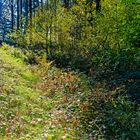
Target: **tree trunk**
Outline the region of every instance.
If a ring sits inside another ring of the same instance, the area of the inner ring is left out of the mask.
[[[19,21],[20,17],[19,4],[19,0],[17,0],[17,30],[19,30],[19,25],[20,19]]]
[[[11,0],[11,26],[13,32],[14,26],[14,11],[13,0]]]

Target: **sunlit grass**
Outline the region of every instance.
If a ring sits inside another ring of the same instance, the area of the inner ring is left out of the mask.
[[[0,140],[17,140],[40,140],[44,139],[53,140],[86,140],[90,138],[105,140],[106,139],[111,139],[115,137],[116,140],[123,139],[122,136],[126,138],[139,138],[139,125],[140,123],[139,110],[134,111],[135,106],[125,97],[120,95],[121,92],[125,92],[123,87],[118,87],[112,91],[107,89],[105,83],[98,82],[97,81],[93,88],[90,83],[89,79],[86,75],[70,71],[65,72],[60,69],[56,68],[50,63],[41,62],[37,65],[31,66],[26,64],[23,58],[26,58],[21,50],[9,47],[6,45],[0,49],[0,116]]]

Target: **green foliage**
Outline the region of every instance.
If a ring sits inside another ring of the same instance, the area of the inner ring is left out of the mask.
[[[45,5],[43,9],[39,10],[35,13],[35,18],[32,18],[32,24],[30,23],[24,33],[20,30],[15,32],[11,35],[15,44],[21,47],[25,47],[24,54],[18,49],[10,48],[5,45],[0,50],[2,59],[0,59],[1,74],[0,79],[0,91],[4,94],[0,95],[2,115],[1,128],[2,139],[10,138],[31,139],[48,139],[52,140],[63,139],[75,139],[116,140],[139,139],[140,135],[140,110],[136,103],[130,102],[126,94],[127,85],[128,86],[136,81],[136,79],[128,79],[120,76],[128,72],[139,70],[140,55],[139,40],[140,31],[139,27],[140,23],[140,6],[135,0],[110,0],[102,1],[102,6],[101,11],[96,11],[96,7],[95,2],[91,3],[85,0],[79,0],[72,7],[66,8],[57,1],[57,9],[52,1]],[[63,68],[68,66],[78,72],[67,71],[66,72],[52,66],[52,62],[46,62],[52,59],[58,66]],[[84,72],[92,78],[90,80],[85,74],[79,74],[79,70]],[[38,65],[27,66],[25,62]]]
[[[94,2],[90,5],[85,1],[79,1],[69,9],[64,8],[58,1],[57,5],[57,9],[54,9],[53,3],[46,5],[43,10],[42,8],[43,14],[40,10],[36,12],[36,17],[31,20],[36,25],[34,26],[29,25],[25,33],[19,32],[15,32],[13,35],[14,39],[19,46],[23,46],[27,47],[37,54],[41,55],[46,53],[47,57],[52,60],[56,60],[56,63],[60,66],[70,66],[75,69],[79,69],[88,73],[92,69],[102,72],[112,72],[116,73],[125,70],[123,69],[131,70],[136,68],[139,60],[136,58],[140,51],[138,47],[139,45],[139,14],[139,4],[136,2],[127,0],[127,1],[120,0],[120,1],[115,0],[115,1],[108,0],[103,2],[102,3],[102,9],[100,13],[96,12],[95,8],[96,6]]]
[[[131,139],[139,139],[140,135],[139,134],[140,129],[139,128],[139,123],[140,121],[138,113],[140,111],[136,112],[134,111],[135,109],[134,105],[125,98],[123,97],[117,97],[111,93],[107,93],[106,95],[102,95],[105,93],[97,93],[92,95],[94,98],[88,100],[87,103],[82,106],[84,110],[83,109],[81,122],[82,121],[84,125],[83,126],[88,133],[90,133],[90,137],[92,137],[94,139],[107,139],[111,140]]]
[[[122,96],[124,89],[120,87],[110,90],[107,89],[105,84],[99,82],[92,86],[89,79],[86,75],[75,72],[69,71],[66,72],[52,66],[52,63],[46,63],[46,56],[39,59],[40,63],[37,65],[32,66],[26,65],[23,58],[25,57],[21,50],[15,48],[9,47],[5,44],[0,50],[0,98],[0,139],[44,139],[57,140],[62,139],[66,140],[70,139],[79,139],[84,140],[89,139],[105,139],[109,140],[128,139],[137,139],[140,137],[139,132],[140,116],[139,107],[137,107],[124,96]]]

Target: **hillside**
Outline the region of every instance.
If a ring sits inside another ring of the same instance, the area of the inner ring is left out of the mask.
[[[104,85],[100,83],[96,83],[94,87],[92,86],[90,81],[86,75],[71,71],[60,70],[60,69],[54,67],[52,63],[43,63],[43,59],[39,60],[41,62],[37,65],[30,65],[25,63],[28,59],[26,55],[23,54],[21,50],[5,45],[0,48],[0,140],[8,140],[6,139],[14,140],[31,140],[41,140],[45,139],[50,140],[85,140],[89,139],[106,140],[124,140],[133,139],[138,140],[140,136],[140,113],[139,106],[136,107],[134,103],[129,101],[125,96],[122,96],[124,92],[124,88],[119,87],[114,90],[107,90]]]
[[[140,0],[63,0],[0,0],[0,140],[140,140],[140,9]]]
[[[9,139],[36,139],[34,140],[41,139],[74,139],[76,135],[75,136],[74,128],[77,123],[76,116],[74,117],[72,111],[70,109],[75,107],[79,102],[74,99],[77,95],[73,95],[73,91],[77,90],[76,93],[85,88],[86,90],[86,85],[80,82],[79,76],[77,76],[72,72],[64,72],[51,66],[51,63],[44,64],[36,66],[30,66],[25,64],[24,62],[27,58],[20,50],[4,45],[0,50],[0,112],[0,139],[4,140]],[[83,85],[82,89],[78,89],[79,85],[80,87]],[[66,111],[69,107],[69,112]],[[71,123],[72,120],[74,124]]]

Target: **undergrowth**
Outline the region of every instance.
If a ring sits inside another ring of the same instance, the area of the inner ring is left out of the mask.
[[[96,82],[94,85],[91,85],[90,79],[82,73],[70,71],[65,71],[54,67],[52,62],[45,63],[43,59],[39,61],[38,65],[28,65],[24,62],[29,58],[23,54],[21,50],[4,45],[0,49],[0,139],[5,140],[9,139],[12,140],[31,140],[29,139],[38,140],[87,140],[89,139],[94,140],[138,140],[140,137],[140,108],[130,101],[125,95],[125,87],[117,87],[111,90],[108,89],[105,83]]]

